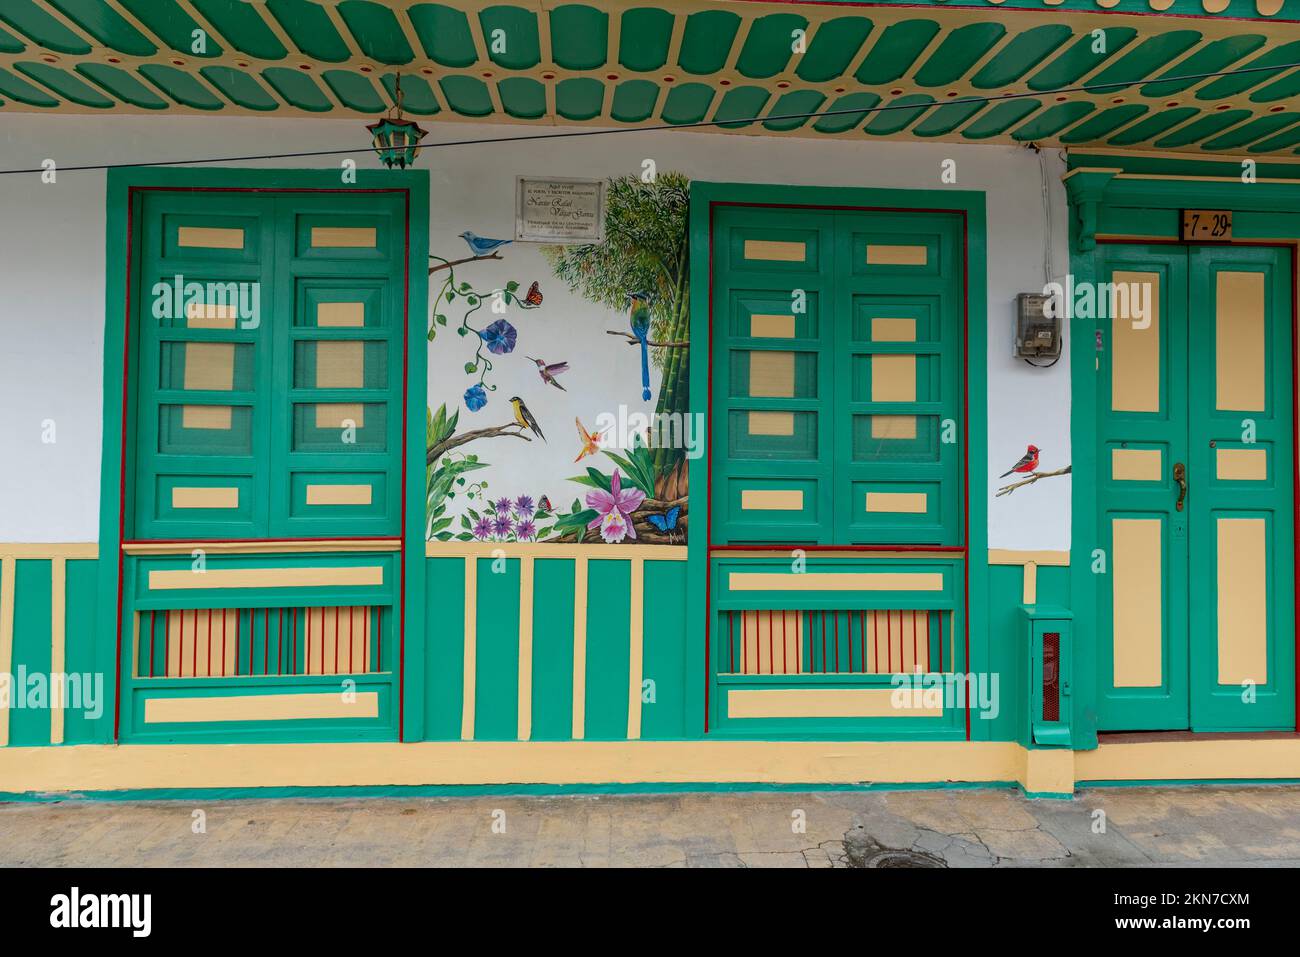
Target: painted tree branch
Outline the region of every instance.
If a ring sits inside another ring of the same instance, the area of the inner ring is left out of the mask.
[[[435,266],[429,267],[428,274],[431,275],[437,271],[445,269],[450,269],[455,266],[471,262],[492,259],[498,260],[503,259],[499,253],[495,251],[486,255],[472,256],[452,261],[445,261]]]
[[[685,341],[671,341],[667,342],[663,341],[647,340],[647,345],[652,347],[663,348],[689,348],[689,342]],[[639,341],[635,336],[629,333],[607,330],[608,335],[623,337],[629,340],[629,345],[636,345]]]
[[[1010,494],[1017,489],[1034,483],[1042,479],[1069,474],[1073,466],[1067,466],[1051,472],[1033,472],[1029,478],[1006,485],[998,490],[995,497],[999,497]]]
[[[450,450],[481,438],[488,438],[502,436],[508,436],[520,438],[526,441],[531,441],[530,437],[523,432],[523,427],[514,422],[506,425],[464,432],[450,437],[442,442],[427,449],[426,464],[432,465],[444,454]]]

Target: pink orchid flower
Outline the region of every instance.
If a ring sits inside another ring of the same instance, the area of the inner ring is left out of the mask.
[[[611,491],[598,489],[586,495],[586,504],[597,511],[597,517],[586,526],[590,529],[599,528],[603,539],[608,543],[618,543],[629,537],[635,539],[637,535],[630,516],[644,501],[646,494],[637,488],[622,489],[622,478],[617,468],[611,478]]]

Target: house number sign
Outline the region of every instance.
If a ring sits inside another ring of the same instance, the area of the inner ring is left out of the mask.
[[[1188,209],[1183,211],[1182,222],[1182,240],[1186,242],[1225,241],[1233,239],[1233,212],[1229,210],[1216,210]]]

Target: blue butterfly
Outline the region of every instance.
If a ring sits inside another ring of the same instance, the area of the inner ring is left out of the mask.
[[[658,514],[651,514],[647,516],[648,521],[661,533],[666,533],[673,529],[677,528],[678,520],[681,510],[681,506],[677,505],[668,510],[666,513]]]

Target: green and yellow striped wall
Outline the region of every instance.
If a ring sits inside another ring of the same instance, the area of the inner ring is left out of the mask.
[[[425,668],[426,689],[422,701],[407,699],[406,707],[424,709],[426,740],[609,740],[678,739],[691,736],[686,706],[687,681],[700,675],[688,668],[685,639],[685,548],[676,546],[476,545],[429,543],[425,571],[429,602],[425,662],[407,660],[408,668]],[[112,641],[95,638],[97,547],[93,544],[0,545],[0,673],[103,672],[103,714],[94,722],[75,709],[0,707],[0,746],[103,743],[113,740]]]
[[[703,663],[686,661],[686,548],[678,546],[427,543],[426,577],[427,603],[425,735],[434,740],[624,740],[685,738],[693,724],[686,713],[686,687]]]
[[[104,673],[100,717],[93,721],[82,711],[58,706],[37,708],[14,707],[14,697],[23,690],[11,685],[8,707],[0,707],[0,746],[27,746],[57,744],[82,744],[111,740],[113,719],[112,682],[113,661],[96,660],[95,621],[97,610],[97,545],[77,544],[0,545],[0,675],[38,674],[45,680],[52,673]]]
[[[425,669],[422,700],[407,697],[407,708],[422,708],[428,741],[570,741],[699,740],[703,715],[691,712],[689,689],[704,682],[703,661],[688,660],[685,550],[684,546],[426,543],[425,584],[430,598],[424,662],[408,660],[408,667]],[[95,640],[97,546],[80,544],[0,545],[0,673],[103,672],[103,713],[97,721],[72,708],[0,708],[0,746],[109,743],[113,738],[112,641]],[[1068,552],[990,550],[990,620],[987,636],[990,667],[1004,675],[1006,708],[976,734],[976,739],[1015,740],[1014,677],[1021,664],[1015,611],[1022,604],[1069,603]],[[791,729],[776,738],[809,738],[805,731]],[[267,732],[256,740],[275,741],[283,736]]]
[[[1300,73],[1296,13],[1280,0],[919,0],[904,3],[762,2],[755,0],[667,0],[640,6],[601,2],[455,0],[7,0],[0,7],[0,111],[228,114],[373,117],[390,107],[400,71],[406,112],[435,120],[607,126],[718,123],[723,131],[795,136],[1045,143],[1191,151],[1296,152],[1300,142]],[[1023,98],[973,103],[968,98],[1024,94]],[[1254,71],[1233,77],[1204,76],[1242,68]],[[850,111],[818,118],[800,116],[815,111]]]

